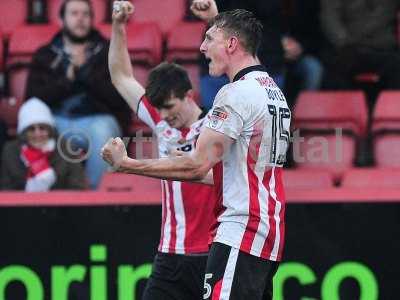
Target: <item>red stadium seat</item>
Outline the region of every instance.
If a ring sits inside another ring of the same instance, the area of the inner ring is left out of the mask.
[[[375,83],[379,82],[380,78],[378,74],[376,73],[358,73],[354,78],[354,79],[356,82],[367,83],[371,83],[375,84]]]
[[[10,33],[17,27],[23,25],[26,19],[27,13],[27,0],[16,0],[10,1],[2,0],[0,3],[0,10],[1,14],[0,21],[0,27],[4,33],[8,35]]]
[[[291,169],[285,169],[283,173],[284,187],[290,189],[317,189],[330,188],[334,186],[334,181],[332,176],[329,172],[321,170],[313,170]]]
[[[139,159],[149,159],[158,158],[159,156],[158,146],[157,141],[155,137],[145,137],[141,136],[137,135],[139,136],[134,136],[130,143],[129,144],[128,148],[128,152],[130,156],[131,157]]]
[[[294,159],[296,164],[299,168],[320,169],[329,170],[338,181],[345,170],[352,167],[356,154],[357,145],[358,139],[364,137],[367,132],[367,108],[363,92],[302,92],[297,101],[294,112],[294,123],[296,128],[300,129],[300,138],[294,139]],[[341,129],[340,133],[335,130]]]
[[[193,85],[194,90],[199,91],[200,89],[200,76],[199,59],[200,53],[199,49],[202,41],[206,25],[202,22],[181,22],[171,30],[168,36],[167,45],[168,50],[166,56],[167,60],[176,62],[184,66],[188,73]]]
[[[162,58],[162,35],[158,25],[154,22],[139,23],[131,22],[127,27],[127,45],[129,53],[132,55],[134,63],[141,64],[145,64],[153,66],[159,63]],[[111,36],[111,25],[102,23],[97,27],[104,36],[109,39]]]
[[[374,136],[373,145],[374,159],[376,167],[384,167],[391,168],[393,167],[400,168],[400,158],[399,154],[400,144],[400,133],[386,133],[384,134],[379,134]]]
[[[146,23],[130,23],[127,27],[127,47],[133,61],[133,70],[135,78],[144,86],[146,85],[147,79],[150,69],[161,61],[162,53],[162,37],[161,32],[157,24],[153,22],[148,22]],[[132,125],[129,131],[132,133],[142,130],[144,135],[147,136],[151,135],[152,130],[134,116],[132,121]],[[108,39],[111,37],[111,25],[102,23],[98,27],[99,31]]]
[[[372,132],[374,138],[373,140],[374,156],[376,165],[380,167],[400,167],[400,157],[398,154],[398,149],[400,149],[400,91],[384,91],[379,96],[373,113]]]
[[[52,1],[48,1],[48,10],[49,22],[56,24],[60,24],[61,26],[61,21],[59,15],[59,11],[63,0],[50,0]],[[92,1],[94,12],[94,24],[97,24],[103,22],[105,18],[106,10],[106,2],[108,2],[109,1],[99,0],[94,0]]]
[[[114,173],[105,173],[102,178],[99,188],[100,191],[111,192],[131,192],[133,197],[153,198],[158,195],[159,195],[161,201],[162,192],[161,187],[161,182],[159,179],[155,179],[147,177],[130,174]]]
[[[134,135],[138,132],[142,132],[143,136],[144,136],[148,137],[152,135],[152,129],[143,122],[136,116],[138,115],[134,115],[132,119],[131,126],[129,129],[129,133],[133,135]]]
[[[192,84],[192,86],[194,90],[197,94],[196,94],[197,96],[200,91],[200,68],[198,64],[199,63],[186,63],[180,62],[180,64],[184,67],[188,74],[190,80]],[[200,104],[200,97],[195,97],[197,104]]]
[[[386,130],[390,129],[399,130],[400,128],[400,91],[384,91],[380,93],[378,98],[374,109],[373,116],[372,130],[374,134],[375,133],[382,130]]]
[[[18,113],[19,109],[22,104],[21,100],[14,97],[8,97],[0,99],[0,119],[4,121],[7,125],[8,133],[11,137],[16,135],[16,131],[18,120]]]
[[[368,169],[360,168],[358,169],[351,169],[346,172],[343,177],[342,187],[355,188],[376,188],[381,189],[387,188],[400,189],[400,169],[384,168],[378,168]]]
[[[367,133],[367,126],[368,114],[366,100],[364,94],[360,91],[315,92],[308,91],[300,93],[296,103],[294,114],[295,128],[323,130],[321,129],[328,129],[341,128],[344,130],[349,131],[358,136],[365,136]]]
[[[337,137],[332,134],[327,134],[308,133],[304,134],[301,134],[301,139],[305,140],[294,141],[294,160],[298,168],[302,169],[319,170],[325,170],[330,172],[338,182],[345,171],[353,166],[353,163],[356,156],[356,142],[354,138],[350,136],[342,135]]]
[[[147,22],[149,21],[157,23],[161,29],[161,31],[165,34],[175,27],[178,22],[182,21],[185,15],[185,0],[165,0],[161,1],[155,0],[134,0],[132,1],[135,6],[135,12],[133,16],[133,21],[138,22]]]
[[[0,29],[0,72],[2,72],[4,68],[4,38],[2,33]]]
[[[55,25],[24,25],[16,28],[12,33],[10,39],[9,51],[10,56],[9,58],[11,62],[9,63],[20,62],[30,62],[30,59],[37,49],[49,42],[51,39],[60,28]]]
[[[206,24],[202,22],[181,22],[175,27],[171,30],[168,36],[167,45],[168,50],[167,54],[167,58],[171,60],[198,60],[199,54],[200,53],[199,49],[202,41],[206,26]]]
[[[25,90],[26,80],[28,72],[29,63],[30,63],[33,55],[37,49],[49,42],[59,29],[59,27],[54,25],[25,25],[15,29],[11,35],[9,47],[9,55],[6,64],[6,70],[9,93],[10,95],[23,100]]]

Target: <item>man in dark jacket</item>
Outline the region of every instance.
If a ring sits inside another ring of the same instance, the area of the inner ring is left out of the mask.
[[[400,6],[400,0],[321,0],[321,22],[322,28],[330,44],[325,54],[330,73],[330,88],[352,88],[351,83],[354,76],[363,72],[375,72],[379,75],[382,88],[389,89],[400,89],[400,56],[396,36],[397,12]]]
[[[98,154],[103,144],[112,136],[121,136],[121,129],[127,129],[130,118],[130,110],[113,86],[111,82],[107,67],[108,42],[93,28],[93,10],[90,0],[65,0],[61,7],[60,14],[63,24],[62,31],[57,34],[49,44],[39,49],[34,56],[27,84],[26,98],[37,97],[44,101],[51,109],[55,116],[57,128],[61,135],[67,135],[75,145],[83,148],[87,152],[86,171],[91,188],[95,188],[107,167]]]

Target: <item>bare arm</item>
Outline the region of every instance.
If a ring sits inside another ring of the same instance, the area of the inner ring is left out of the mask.
[[[128,1],[116,1],[115,3],[119,4],[119,10],[113,10],[112,32],[108,57],[108,64],[112,83],[134,112],[136,113],[137,111],[138,104],[145,91],[142,85],[134,78],[130,57],[127,50],[126,33],[126,23],[133,12],[134,9],[132,4]]]
[[[201,133],[198,140],[196,149],[191,155],[165,158],[160,159],[140,160],[131,159],[127,156],[125,146],[120,138],[112,139],[102,148],[102,155],[103,159],[116,168],[118,172],[129,173],[146,176],[165,179],[183,181],[203,181],[207,176],[212,167],[221,160],[225,151],[229,148],[233,141],[231,138],[207,128],[205,128]]]

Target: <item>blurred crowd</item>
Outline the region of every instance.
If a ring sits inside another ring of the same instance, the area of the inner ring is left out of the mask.
[[[107,167],[99,155],[100,149],[110,137],[132,135],[130,129],[132,118],[130,109],[112,85],[107,65],[108,41],[96,28],[92,3],[87,0],[66,0],[59,9],[60,29],[49,43],[40,47],[35,53],[30,63],[22,104],[19,108],[16,133],[8,128],[7,120],[0,120],[0,147],[2,151],[0,186],[3,190],[46,191],[56,189],[96,189]],[[376,94],[383,89],[400,90],[400,59],[398,31],[398,13],[400,0],[274,0],[265,1],[254,0],[216,0],[219,11],[242,8],[252,11],[264,24],[264,35],[258,57],[275,81],[284,91],[291,108],[295,107],[297,95],[304,90],[352,90],[364,88],[368,96],[370,110],[374,105]],[[199,55],[198,66],[200,70],[198,103],[205,108],[211,108],[214,97],[218,91],[229,80],[225,77],[214,78],[208,75],[207,61]],[[199,22],[188,10],[182,21],[189,22]],[[3,80],[3,96],[7,96],[7,81]],[[27,20],[36,21],[31,15]],[[106,1],[109,9],[111,1]],[[47,13],[44,5],[42,13]],[[41,23],[45,18],[37,18]],[[190,0],[185,5],[190,6]]]

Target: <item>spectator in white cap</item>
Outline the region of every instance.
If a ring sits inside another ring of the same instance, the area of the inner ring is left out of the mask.
[[[85,188],[85,180],[83,168],[79,162],[66,161],[60,154],[56,141],[57,135],[55,128],[55,122],[50,110],[45,103],[36,98],[31,98],[24,103],[21,107],[18,114],[18,125],[17,130],[18,136],[16,140],[6,143],[3,150],[0,182],[1,189],[6,190],[24,190],[27,192],[43,192],[56,189],[81,189]]]

